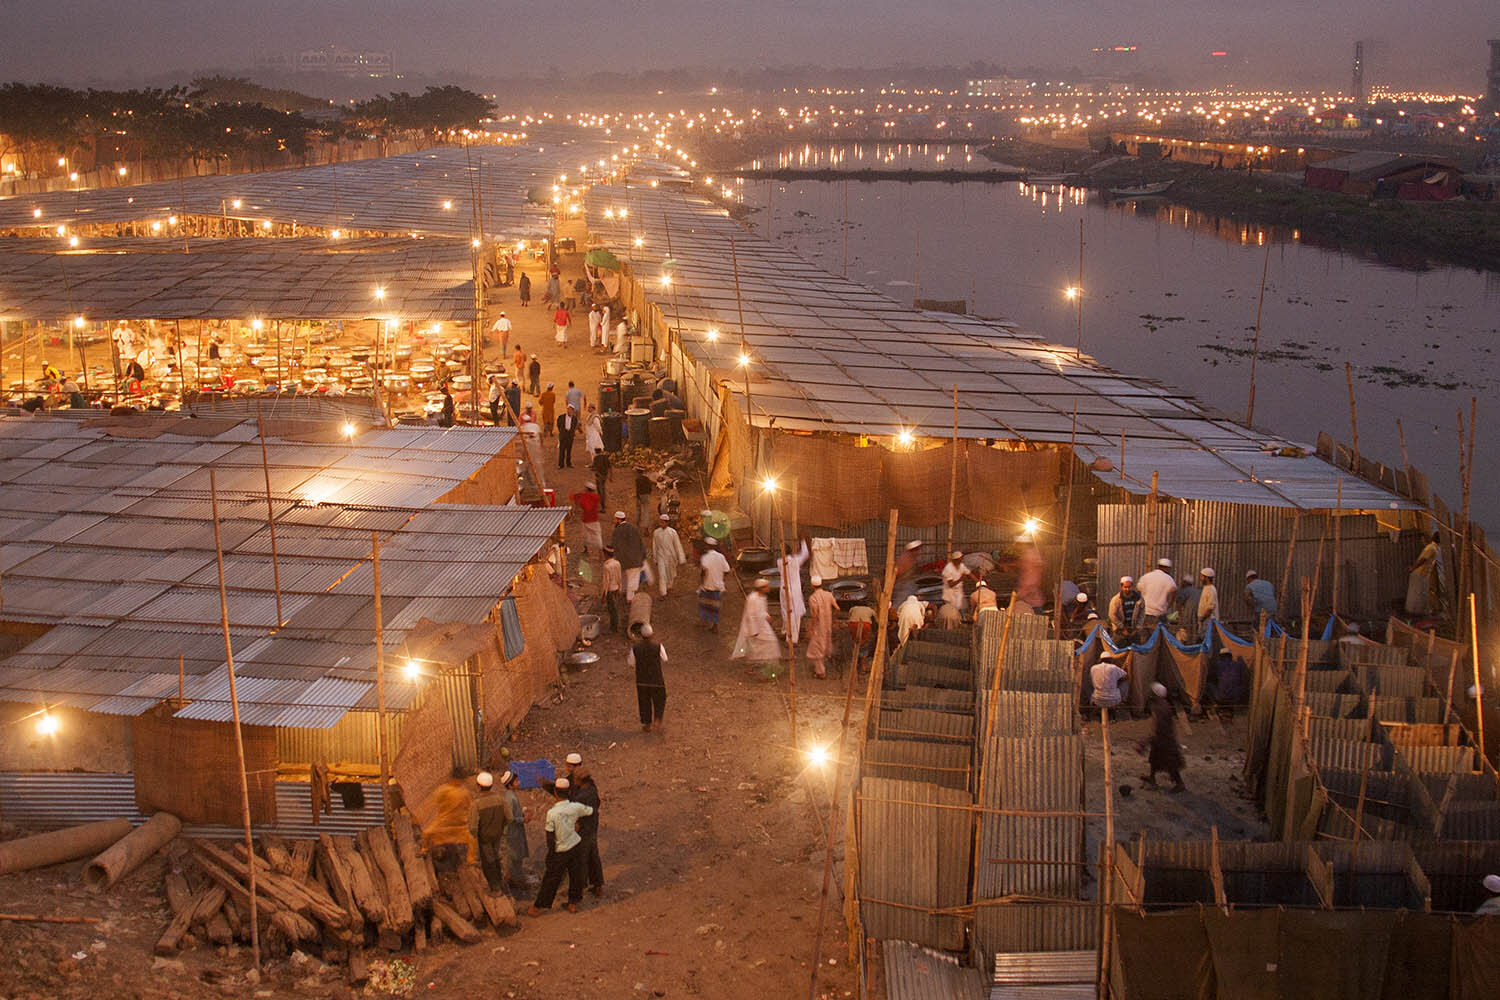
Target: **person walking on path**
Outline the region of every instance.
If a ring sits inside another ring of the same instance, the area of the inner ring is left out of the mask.
[[[442,387],[442,407],[438,421],[439,426],[446,428],[453,427],[456,421],[456,408],[449,384],[445,382]]]
[[[501,892],[504,886],[502,852],[505,842],[505,802],[502,792],[494,788],[494,777],[489,771],[480,771],[474,780],[479,791],[470,801],[468,817],[468,830],[477,842],[479,864],[491,892]]]
[[[491,328],[497,335],[502,358],[508,350],[509,342],[512,330],[512,322],[502,310]]]
[[[601,325],[603,318],[599,307],[596,303],[591,308],[588,314],[589,334],[589,345],[591,349],[597,349],[599,345]]]
[[[1156,785],[1155,776],[1158,771],[1165,772],[1174,783],[1170,791],[1175,794],[1186,790],[1180,773],[1184,763],[1184,756],[1175,731],[1175,710],[1167,697],[1167,688],[1158,681],[1150,686],[1151,700],[1152,731],[1149,738],[1148,761],[1148,773],[1143,779],[1145,784],[1152,787]]]
[[[623,598],[628,605],[639,588],[642,571],[645,560],[644,542],[639,531],[635,525],[629,522],[624,512],[616,510],[615,515],[615,523],[611,539],[611,545],[621,565],[624,575]]]
[[[810,579],[812,591],[807,600],[808,620],[808,641],[806,656],[812,666],[814,676],[818,678],[826,677],[825,659],[832,650],[833,624],[838,609],[837,602],[830,592],[823,587],[821,576],[813,575]]]
[[[492,374],[488,379],[488,406],[492,421],[497,427],[500,423],[500,417],[499,413],[502,391],[498,376]]]
[[[612,546],[606,546],[603,550],[605,558],[601,570],[601,591],[609,616],[611,633],[619,633],[624,615],[624,603],[622,589],[622,568]]]
[[[744,659],[751,663],[764,663],[778,661],[781,657],[780,644],[769,620],[768,596],[771,584],[764,578],[757,578],[752,590],[746,595],[739,630],[730,659]]]
[[[801,583],[801,568],[809,557],[808,539],[803,538],[798,553],[794,554],[785,545],[782,557],[778,561],[782,580],[779,598],[787,640],[793,647],[800,641],[801,623],[806,612]]]
[[[582,389],[577,387],[574,382],[570,380],[565,394],[565,398],[568,405],[572,406],[577,414],[581,416],[584,412],[585,395]]]
[[[585,440],[585,450],[588,455],[593,456],[604,452],[604,443],[602,431],[602,418],[595,405],[589,402],[586,409],[586,415],[584,420]]]
[[[587,875],[587,860],[583,852],[575,850],[583,841],[576,828],[579,819],[594,812],[592,807],[570,800],[570,781],[560,777],[554,784],[553,793],[557,800],[548,811],[544,826],[548,848],[544,875],[535,900],[526,913],[535,918],[550,909],[564,876],[569,878],[567,910],[575,913],[581,900]]]
[[[522,395],[521,389],[518,379],[512,379],[505,393],[508,412],[506,418],[507,426],[515,426],[519,415]]]
[[[541,420],[544,438],[552,433],[552,426],[555,419],[555,412],[556,394],[554,390],[554,384],[549,382],[544,390],[538,397],[538,402],[540,406],[542,415]]]
[[[680,537],[670,523],[670,519],[666,514],[659,517],[660,524],[652,534],[652,553],[657,579],[659,596],[666,597],[675,578],[678,566],[685,564],[687,559]]]
[[[518,280],[518,291],[520,303],[523,308],[529,306],[531,297],[531,281],[528,275],[523,271]]]
[[[596,897],[602,895],[604,881],[602,863],[598,843],[601,799],[596,785],[589,770],[580,763],[571,769],[569,780],[573,790],[571,800],[592,808],[592,813],[579,819],[577,829],[582,841],[576,849],[582,853],[581,867],[585,870],[588,890]]]
[[[542,367],[536,354],[532,352],[527,370],[529,382],[528,393],[533,396],[539,396],[540,392]]]
[[[569,405],[565,413],[557,417],[556,424],[558,435],[558,468],[573,468],[572,454],[574,439],[578,429],[578,420],[577,413],[573,406]]]
[[[654,639],[654,634],[650,624],[642,625],[640,639],[634,643],[626,661],[635,671],[639,715],[643,732],[651,732],[654,727],[661,729],[666,699],[666,690],[661,666],[669,660],[664,646]]]
[[[583,527],[586,552],[590,555],[599,555],[603,550],[602,531],[600,520],[600,510],[602,501],[595,489],[595,484],[591,481],[586,483],[582,489],[569,497],[578,512],[579,519]]]
[[[698,616],[711,632],[717,632],[726,577],[731,568],[723,553],[719,551],[717,540],[709,536],[705,541],[706,550],[699,561],[702,574],[698,597]]]
[[[562,304],[562,297],[560,281],[555,265],[548,277],[543,301],[550,304],[556,303],[560,308]]]
[[[560,302],[554,314],[555,340],[558,345],[566,347],[567,343],[568,328],[572,317],[565,304]]]
[[[610,460],[602,446],[595,447],[590,444],[588,450],[592,457],[590,466],[594,474],[594,478],[601,500],[607,503],[607,484],[612,467]],[[592,433],[586,425],[586,443],[590,442]],[[598,413],[593,413],[593,420],[598,421]]]
[[[636,467],[634,488],[637,507],[637,523],[641,526],[641,530],[646,530],[647,517],[650,506],[650,498],[656,484],[647,473],[645,467]]]
[[[514,377],[517,381],[521,381],[525,379],[525,375],[526,355],[521,345],[518,342],[511,357],[512,365],[515,371]]]

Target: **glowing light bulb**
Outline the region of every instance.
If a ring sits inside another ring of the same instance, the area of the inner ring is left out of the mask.
[[[415,682],[420,676],[421,672],[419,664],[414,660],[408,660],[403,667],[403,671],[405,678],[408,682]]]
[[[772,476],[768,476],[763,479],[762,486],[763,492],[770,493],[776,492],[778,485],[776,478]]]
[[[709,328],[706,332],[706,339],[711,342],[716,342],[719,338],[719,330],[716,328]]]
[[[342,426],[342,433],[348,438],[352,438],[355,434],[357,429],[356,426],[353,422],[345,422]]]
[[[903,446],[911,446],[915,440],[914,434],[909,429],[902,429],[897,436],[897,441]]]
[[[812,766],[821,767],[826,766],[831,759],[831,754],[827,746],[815,746],[806,751],[809,762]]]
[[[37,732],[41,735],[48,736],[53,735],[59,730],[60,726],[59,720],[48,712],[44,712],[37,719],[35,726]]]

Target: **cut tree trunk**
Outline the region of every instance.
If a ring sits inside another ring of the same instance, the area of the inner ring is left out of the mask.
[[[433,890],[428,880],[426,867],[417,845],[415,832],[410,817],[402,812],[393,818],[397,852],[402,865],[409,897],[414,910],[424,908],[431,902]]]
[[[354,841],[349,837],[336,836],[329,839],[347,873],[349,885],[360,910],[370,924],[381,924],[386,920],[387,906],[383,894],[376,886],[376,881],[367,864],[367,860],[355,849]]]
[[[361,832],[361,839],[369,856],[383,876],[388,900],[386,924],[398,934],[403,936],[410,931],[414,923],[414,913],[400,865],[388,836],[383,828],[370,828]]]
[[[363,934],[364,918],[351,885],[351,880],[343,861],[326,833],[314,844],[319,871],[327,882],[334,899],[349,915],[351,932],[357,935]]]
[[[468,944],[475,943],[482,939],[482,933],[472,924],[463,918],[451,907],[442,901],[434,900],[432,906],[434,918],[441,923],[443,927],[457,939]]]
[[[182,824],[175,815],[159,811],[142,825],[111,845],[91,861],[83,873],[84,882],[91,889],[97,891],[108,889],[178,835]]]
[[[132,827],[128,819],[115,819],[76,826],[0,843],[0,875],[52,865],[100,853],[131,833]]]
[[[266,860],[274,871],[281,874],[290,874],[292,867],[292,858],[285,843],[280,837],[269,834],[265,834],[260,837],[260,847]]]
[[[291,863],[291,869],[288,874],[297,881],[304,882],[308,881],[311,876],[317,842],[312,840],[298,840],[293,843],[290,851]]]

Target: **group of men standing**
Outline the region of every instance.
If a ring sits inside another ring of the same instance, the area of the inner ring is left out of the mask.
[[[1213,620],[1220,618],[1222,607],[1213,567],[1202,567],[1195,578],[1184,575],[1180,581],[1173,579],[1171,559],[1159,558],[1155,569],[1143,575],[1139,581],[1128,575],[1120,578],[1118,591],[1110,600],[1108,617],[1113,639],[1118,646],[1146,640],[1158,624],[1176,625],[1179,639],[1195,643],[1207,636]],[[1274,586],[1250,569],[1245,576],[1244,598],[1254,621],[1258,622],[1262,615],[1273,620],[1278,610]]]
[[[539,917],[550,909],[565,876],[568,880],[568,910],[575,913],[586,888],[596,896],[602,895],[604,880],[598,838],[601,801],[598,788],[579,753],[567,755],[567,773],[550,784],[551,803],[543,823],[547,846],[544,872],[539,883],[524,874],[528,850],[525,825],[529,815],[518,799],[519,778],[512,770],[505,770],[496,789],[494,775],[484,770],[475,777],[476,791],[471,798],[468,825],[477,843],[478,861],[491,891],[525,892],[537,884],[537,894],[526,914]]]

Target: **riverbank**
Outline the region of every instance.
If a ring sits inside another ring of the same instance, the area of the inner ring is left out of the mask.
[[[1090,150],[1062,149],[1007,138],[981,150],[990,160],[1040,173],[1078,173],[1072,183],[1099,190],[1173,180],[1167,199],[1188,208],[1257,225],[1295,230],[1304,242],[1368,256],[1390,265],[1420,269],[1438,263],[1500,272],[1500,202],[1413,203],[1390,200],[1372,201],[1305,188],[1285,176],[1210,168],[1188,164],[1106,156]]]

